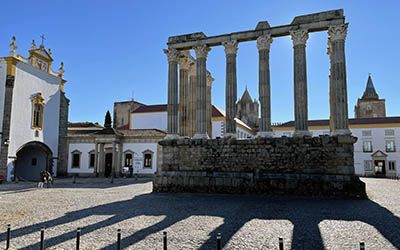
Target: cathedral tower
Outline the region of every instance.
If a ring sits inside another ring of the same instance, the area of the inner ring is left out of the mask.
[[[385,99],[379,99],[379,97],[376,91],[372,81],[371,75],[369,75],[367,82],[366,88],[364,92],[362,97],[358,99],[357,103],[354,110],[355,114],[355,118],[365,118],[382,117],[386,117],[385,103]]]
[[[252,99],[246,87],[245,91],[240,99],[237,103],[237,118],[238,118],[249,126],[253,129],[257,129],[259,126],[259,104],[257,100],[252,100]]]

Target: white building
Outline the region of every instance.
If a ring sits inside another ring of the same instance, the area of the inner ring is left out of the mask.
[[[0,155],[0,175],[11,181],[14,177],[23,180],[37,180],[41,171],[46,170],[55,173],[66,172],[60,160],[64,157],[61,151],[62,145],[66,146],[65,139],[68,111],[68,101],[64,93],[64,86],[66,82],[63,78],[64,69],[62,63],[58,73],[52,70],[52,62],[51,51],[46,49],[43,44],[38,49],[33,40],[28,57],[24,57],[16,52],[16,41],[13,36],[9,56],[0,58],[0,134],[1,138]]]
[[[144,105],[139,107],[132,111],[131,111],[129,127],[131,129],[156,129],[164,131],[168,130],[167,129],[167,104],[162,104],[160,105]],[[225,112],[212,105],[212,131],[211,138],[223,137],[225,132]],[[254,131],[247,125],[240,120],[236,118],[237,132],[237,138],[253,138],[255,135]]]
[[[111,128],[111,124],[105,127],[91,123],[70,123],[68,130],[68,175],[91,176],[104,176],[108,177],[112,175],[120,176],[124,170],[129,171],[133,174],[147,175],[151,175],[155,173],[157,168],[157,160],[159,148],[158,141],[162,140],[167,134],[157,129],[147,129],[119,130]]]
[[[354,155],[355,173],[360,176],[396,177],[400,177],[400,171],[398,165],[400,162],[400,152],[396,146],[400,144],[400,117],[380,117],[376,118],[367,118],[349,119],[349,126],[353,136],[359,138],[354,145]],[[308,127],[313,136],[325,135],[329,135],[329,120],[309,120]],[[294,129],[294,124],[292,121],[279,125],[273,127],[275,136],[292,136]]]

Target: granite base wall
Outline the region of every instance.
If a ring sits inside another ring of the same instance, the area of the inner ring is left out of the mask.
[[[162,148],[160,153],[162,158],[153,182],[153,192],[200,192],[233,193],[279,194],[287,194],[313,196],[333,196],[366,197],[365,185],[354,173],[354,149],[353,145],[357,139],[350,136],[321,136],[317,137],[289,138],[290,137],[247,139],[243,140],[231,139],[196,140],[187,139],[167,140],[159,142]]]

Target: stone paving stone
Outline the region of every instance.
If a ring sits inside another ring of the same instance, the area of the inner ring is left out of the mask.
[[[114,184],[110,184],[108,179],[78,179],[78,184],[73,184],[71,179],[56,180],[53,188],[45,189],[37,189],[35,183],[0,184],[0,249],[5,247],[6,227],[9,222],[12,226],[12,249],[38,249],[38,245],[41,227],[46,226],[46,249],[74,249],[75,243],[76,227],[82,227],[81,249],[115,249],[117,228],[122,228],[122,244],[125,249],[162,249],[162,231],[168,231],[169,249],[215,249],[215,239],[217,232],[221,232],[224,249],[278,249],[278,237],[284,237],[285,249],[357,249],[360,241],[366,242],[367,249],[400,249],[400,197],[398,193],[400,189],[400,181],[395,180],[362,178],[367,185],[367,190],[370,200],[306,198],[300,197],[198,194],[151,193],[152,185],[150,179],[116,179]]]

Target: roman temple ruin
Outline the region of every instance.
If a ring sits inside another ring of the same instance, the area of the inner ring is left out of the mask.
[[[342,10],[335,10],[295,17],[289,25],[271,27],[267,21],[259,22],[254,30],[250,30],[208,37],[202,32],[169,37],[166,52],[168,59],[168,118],[167,137],[160,143],[162,149],[153,189],[157,192],[220,192],[346,196],[365,197],[365,186],[354,173],[353,146],[357,139],[351,135],[348,125],[348,112],[345,49],[345,41],[348,27]],[[273,39],[290,35],[293,43],[294,87],[294,110],[295,132],[293,137],[274,137],[271,125],[271,91],[269,55]],[[312,137],[307,126],[308,114],[306,44],[310,33],[328,31],[328,53],[330,61],[329,89],[330,115],[330,135],[316,137]],[[261,115],[258,136],[253,139],[237,139],[235,122],[237,94],[236,59],[239,43],[255,40],[259,56],[259,96]],[[208,123],[210,119],[208,91],[207,70],[207,55],[214,46],[224,46],[226,57],[226,106],[225,137],[218,139],[209,139]],[[189,135],[187,117],[191,117],[195,124],[195,131]],[[190,58],[189,50],[195,50],[196,59]],[[195,90],[195,95],[189,93],[188,89]],[[196,110],[194,115],[190,110]]]

